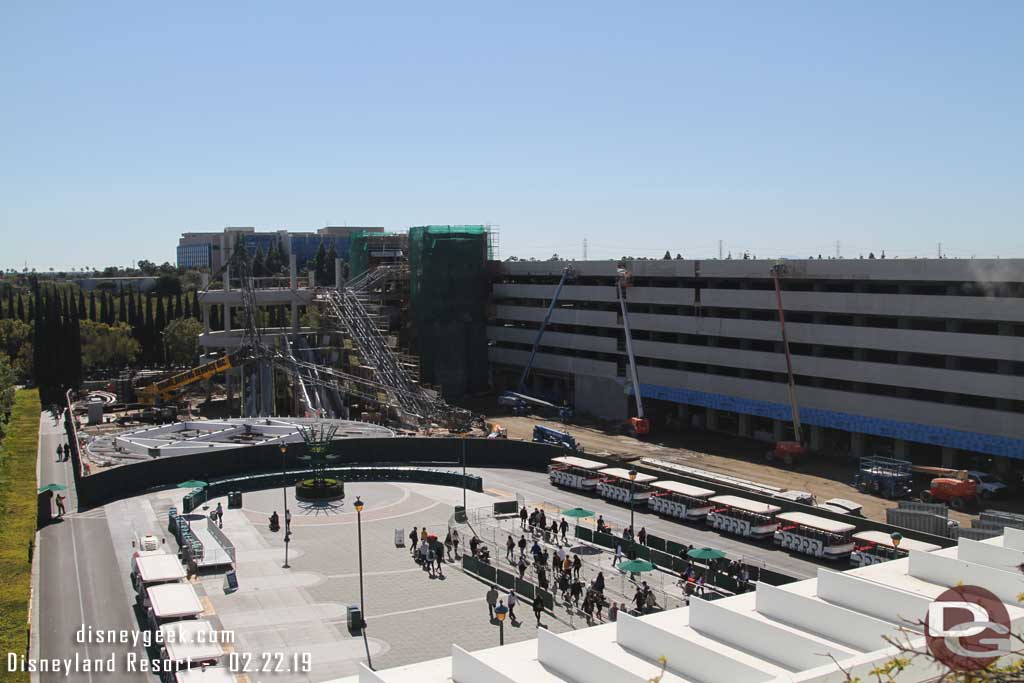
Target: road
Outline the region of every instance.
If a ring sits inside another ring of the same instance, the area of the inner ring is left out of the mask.
[[[147,680],[146,674],[126,672],[126,656],[130,651],[145,659],[145,651],[127,644],[76,643],[76,634],[83,626],[97,630],[138,631],[138,625],[124,590],[125,579],[119,566],[103,507],[80,514],[77,510],[70,462],[56,462],[56,446],[66,441],[61,424],[54,422],[48,413],[42,413],[40,421],[40,437],[37,469],[40,485],[55,483],[67,486],[67,515],[38,532],[37,541],[38,585],[34,585],[34,642],[39,642],[33,657],[66,660],[108,658],[114,653],[116,666],[114,673],[84,671],[84,666],[73,667],[67,677],[62,673],[41,673],[37,679],[43,683],[63,681],[98,683],[142,682]]]
[[[797,578],[814,578],[820,565],[798,556],[776,549],[768,543],[750,543],[700,526],[674,522],[637,509],[635,513],[635,529],[645,527],[649,533],[683,543],[718,548],[728,553],[730,557],[741,558],[752,564],[769,568]],[[600,498],[551,486],[547,474],[513,469],[470,469],[472,473],[482,477],[485,491],[509,497],[520,494],[530,503],[546,502],[549,508],[566,509],[579,506],[602,515],[614,529],[620,530],[629,523],[630,508],[609,503]],[[839,569],[849,568],[843,564]]]

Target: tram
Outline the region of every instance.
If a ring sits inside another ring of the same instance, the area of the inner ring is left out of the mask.
[[[852,535],[856,529],[854,525],[802,512],[785,512],[777,515],[776,519],[780,521],[780,526],[773,534],[774,543],[784,549],[791,550],[826,560],[835,560],[849,556],[854,549]]]
[[[707,513],[706,521],[709,526],[723,532],[758,539],[771,536],[779,526],[776,516],[782,509],[778,506],[731,495],[709,497],[713,509]]]
[[[856,567],[872,565],[895,559],[900,559],[908,556],[910,550],[917,550],[928,552],[940,549],[940,546],[904,537],[901,537],[897,546],[891,535],[882,531],[872,530],[855,533],[852,537],[855,545],[850,557],[850,563]]]
[[[657,481],[657,477],[650,475],[615,467],[600,470],[601,479],[597,486],[597,492],[599,496],[608,500],[625,503],[629,503],[631,495],[633,503],[646,503],[651,495],[650,483]]]
[[[594,491],[601,479],[598,470],[605,469],[608,464],[573,456],[554,457],[549,466],[549,478],[553,485],[586,491]]]
[[[713,490],[702,488],[671,480],[660,480],[650,484],[652,491],[648,501],[648,509],[653,512],[680,519],[689,520],[697,520],[705,518],[712,508],[712,504],[707,500],[716,493]]]

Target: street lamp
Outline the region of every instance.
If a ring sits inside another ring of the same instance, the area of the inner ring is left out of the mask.
[[[287,448],[286,444],[281,443],[279,447],[282,457],[282,488],[284,503],[285,535],[284,534],[285,554],[285,560],[283,568],[290,568],[288,561],[288,550],[290,538],[290,527],[288,507],[286,467],[286,458]]]
[[[635,481],[638,474],[635,469],[631,469],[628,474],[630,482],[630,541],[632,542],[634,535],[634,491]]]
[[[358,562],[359,570],[360,610],[361,629],[365,643],[366,639],[365,631],[366,627],[365,614],[364,591],[363,566],[362,557],[361,532],[361,512],[364,506],[363,502],[358,495],[353,505],[357,513]],[[367,642],[367,666],[372,669],[372,665]]]
[[[499,601],[499,605],[495,609],[495,614],[499,623],[499,645],[503,646],[504,642],[503,635],[503,623],[509,610],[504,604],[503,601]]]

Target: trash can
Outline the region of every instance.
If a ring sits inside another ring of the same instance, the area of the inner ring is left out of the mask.
[[[359,635],[362,631],[362,615],[359,606],[351,605],[347,607],[347,623],[348,629],[351,635]]]
[[[238,509],[242,508],[242,491],[231,491],[228,495],[228,509]]]
[[[466,523],[467,519],[466,511],[464,506],[460,505],[456,505],[454,509],[454,518],[456,523],[462,524]]]

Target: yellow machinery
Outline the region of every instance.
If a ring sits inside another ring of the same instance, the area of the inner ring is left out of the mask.
[[[136,393],[139,402],[150,405],[170,400],[176,392],[196,382],[208,379],[231,368],[241,360],[241,356],[237,354],[229,354],[216,359],[139,389]]]

